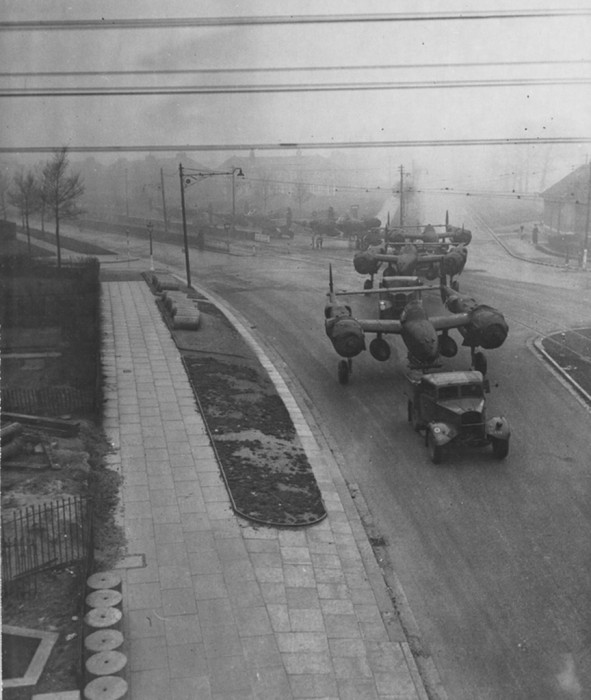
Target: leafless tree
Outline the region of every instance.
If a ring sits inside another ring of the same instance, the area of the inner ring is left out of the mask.
[[[299,216],[302,217],[302,209],[304,202],[308,200],[311,196],[309,186],[299,180],[295,185],[295,190],[293,196],[296,201],[298,205]]]
[[[31,250],[30,229],[29,220],[30,214],[40,208],[40,192],[38,183],[33,173],[29,170],[26,174],[21,172],[15,175],[13,179],[13,189],[9,190],[8,195],[10,203],[17,208],[21,214],[22,222],[27,234],[28,251],[31,256]]]
[[[41,199],[53,216],[55,223],[56,242],[58,267],[61,267],[60,220],[67,218],[73,218],[81,212],[77,205],[77,201],[85,190],[80,173],[68,174],[69,161],[66,147],[55,151],[52,159],[45,165],[42,172]]]
[[[0,172],[0,198],[1,218],[6,221],[7,211],[7,204],[6,200],[9,188],[9,181],[4,173]]]

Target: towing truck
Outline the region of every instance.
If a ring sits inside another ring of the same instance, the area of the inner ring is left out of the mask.
[[[471,447],[483,447],[491,444],[493,456],[500,461],[507,456],[509,449],[510,427],[504,415],[486,419],[486,406],[485,393],[489,392],[489,384],[480,371],[470,370],[407,375],[408,419],[415,431],[424,432],[426,445],[432,462],[436,464],[441,462],[446,448],[453,443]]]

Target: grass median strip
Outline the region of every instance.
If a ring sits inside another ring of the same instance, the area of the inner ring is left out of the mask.
[[[201,320],[198,330],[175,330],[168,311],[160,298],[158,304],[183,359],[188,376],[213,443],[234,508],[242,516],[263,524],[294,527],[313,524],[323,519],[326,514],[319,487],[288,410],[270,378],[253,351],[217,306],[199,296],[192,290],[185,291],[199,307]]]

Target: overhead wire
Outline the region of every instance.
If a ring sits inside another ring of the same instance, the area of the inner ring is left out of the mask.
[[[74,71],[16,71],[6,72],[0,71],[0,78],[64,77],[98,76],[105,77],[129,75],[195,75],[199,74],[208,75],[231,74],[278,73],[309,72],[332,72],[385,70],[411,70],[453,68],[527,66],[554,65],[577,65],[590,64],[591,60],[583,59],[541,59],[543,60],[514,61],[449,62],[431,63],[380,64],[370,65],[312,66],[304,66],[221,68],[158,69],[86,71],[82,70]]]
[[[321,24],[453,21],[504,19],[520,19],[591,16],[591,7],[578,8],[451,11],[428,12],[405,12],[360,14],[239,16],[159,18],[128,18],[59,20],[21,20],[0,22],[0,31],[98,30],[183,28],[204,27]]]
[[[554,137],[542,137],[441,139],[366,141],[293,142],[216,144],[128,145],[92,146],[67,146],[69,152],[95,153],[158,152],[180,153],[187,152],[243,151],[272,150],[278,151],[287,150],[312,150],[392,148],[453,147],[489,146],[494,147],[516,145],[540,145],[544,144],[577,145],[591,143],[591,136]],[[63,144],[48,146],[0,146],[0,153],[52,153],[58,148],[62,148]]]
[[[236,94],[319,92],[391,90],[452,89],[563,85],[586,85],[591,83],[591,76],[583,77],[496,79],[484,80],[441,80],[393,82],[331,83],[315,83],[252,85],[209,85],[138,87],[134,86],[112,87],[64,87],[0,88],[0,97],[76,97],[91,96],[174,95],[219,94],[223,95]]]

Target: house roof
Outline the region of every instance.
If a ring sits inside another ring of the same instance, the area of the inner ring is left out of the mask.
[[[542,198],[547,199],[570,199],[582,201],[587,201],[591,178],[590,165],[586,163],[575,170],[541,193]]]

